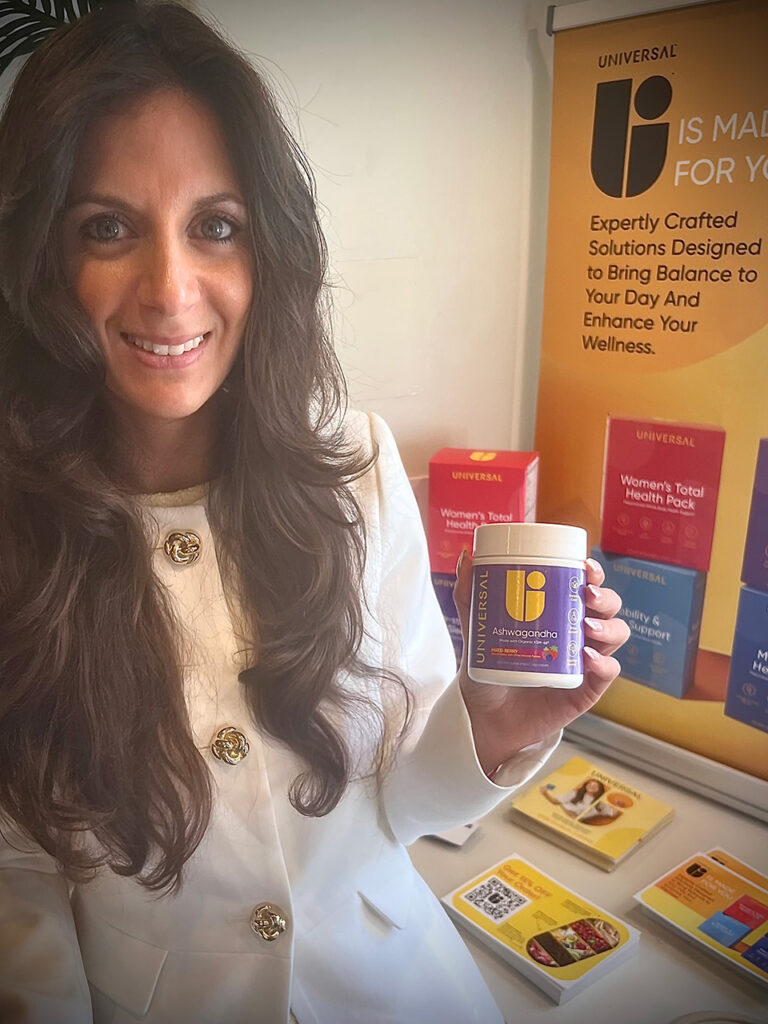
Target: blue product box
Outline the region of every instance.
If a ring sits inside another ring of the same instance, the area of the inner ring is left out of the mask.
[[[768,732],[768,593],[745,586],[741,589],[726,697],[725,708],[726,715],[752,727]]]
[[[750,932],[751,926],[728,916],[722,912],[717,912],[701,924],[698,929],[717,941],[723,946],[730,947],[734,945]]]
[[[596,546],[590,554],[605,568],[606,586],[615,589],[623,601],[620,615],[630,627],[631,637],[618,653],[624,677],[675,697],[683,697],[693,684],[706,580],[706,572],[604,552]]]
[[[758,967],[768,974],[768,935],[764,935],[753,944],[749,949],[741,954],[744,958]]]
[[[453,598],[453,589],[456,579],[455,573],[446,573],[432,572],[431,576],[434,589],[452,641],[456,658],[457,667],[461,664],[463,650],[463,641],[460,621]]]
[[[760,440],[758,450],[743,561],[741,578],[743,583],[754,588],[768,590],[768,438]]]

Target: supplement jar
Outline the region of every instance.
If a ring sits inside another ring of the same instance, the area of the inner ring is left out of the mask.
[[[587,535],[585,530],[573,526],[538,523],[501,523],[478,526],[474,533],[472,593],[468,658],[468,673],[473,680],[505,685],[574,688],[583,682],[583,671],[585,562],[587,554]]]

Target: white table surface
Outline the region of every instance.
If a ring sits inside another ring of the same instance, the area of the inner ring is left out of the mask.
[[[409,848],[414,864],[436,894],[442,896],[491,865],[516,852],[561,883],[627,921],[642,932],[638,950],[633,957],[563,1004],[556,1004],[497,955],[462,929],[462,934],[508,1024],[666,1024],[695,1011],[719,1011],[768,1024],[768,989],[700,950],[647,916],[633,900],[633,894],[692,854],[719,846],[768,875],[768,825],[656,778],[564,741],[536,778],[541,778],[576,754],[601,765],[617,777],[674,806],[674,819],[612,872],[606,872],[510,821],[508,798],[480,822],[480,826],[463,847],[456,848],[431,838],[420,839]]]

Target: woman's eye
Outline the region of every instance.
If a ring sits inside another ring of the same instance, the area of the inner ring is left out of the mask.
[[[117,218],[110,216],[101,216],[90,221],[83,227],[83,232],[86,237],[99,242],[111,242],[120,240],[123,234],[123,226]]]
[[[239,229],[231,221],[219,216],[212,216],[206,218],[200,222],[199,229],[200,233],[204,239],[217,242],[223,242],[232,240]]]

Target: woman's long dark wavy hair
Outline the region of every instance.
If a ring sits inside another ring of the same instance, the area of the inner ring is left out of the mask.
[[[0,812],[48,851],[71,879],[83,879],[102,863],[156,891],[174,890],[210,819],[213,784],[193,738],[185,706],[179,632],[170,601],[152,573],[150,546],[136,501],[110,470],[103,392],[105,369],[92,328],[68,291],[61,255],[60,223],[79,142],[93,119],[161,88],[180,89],[208,105],[222,127],[248,203],[256,290],[239,357],[230,376],[219,475],[210,488],[209,516],[224,577],[246,611],[251,665],[240,676],[256,723],[299,755],[303,768],[291,786],[290,800],[303,815],[324,815],[334,808],[358,768],[344,728],[351,720],[373,726],[372,758],[364,770],[383,772],[396,740],[377,704],[346,691],[340,681],[349,670],[369,679],[378,673],[362,661],[364,528],[350,484],[374,461],[346,441],[339,424],[346,396],[324,316],[325,245],[317,221],[312,175],[260,77],[243,57],[198,17],[174,3],[108,5],[57,33],[30,58],[18,77],[0,124]],[[408,691],[401,685],[402,724],[408,718]],[[87,830],[98,842],[81,842]],[[385,684],[397,678],[378,671]]]
[[[571,802],[578,805],[587,795],[587,787],[590,782],[596,783],[600,788],[597,794],[591,797],[591,803],[596,802],[605,792],[606,786],[601,782],[593,778],[585,779],[583,784],[576,790]]]

